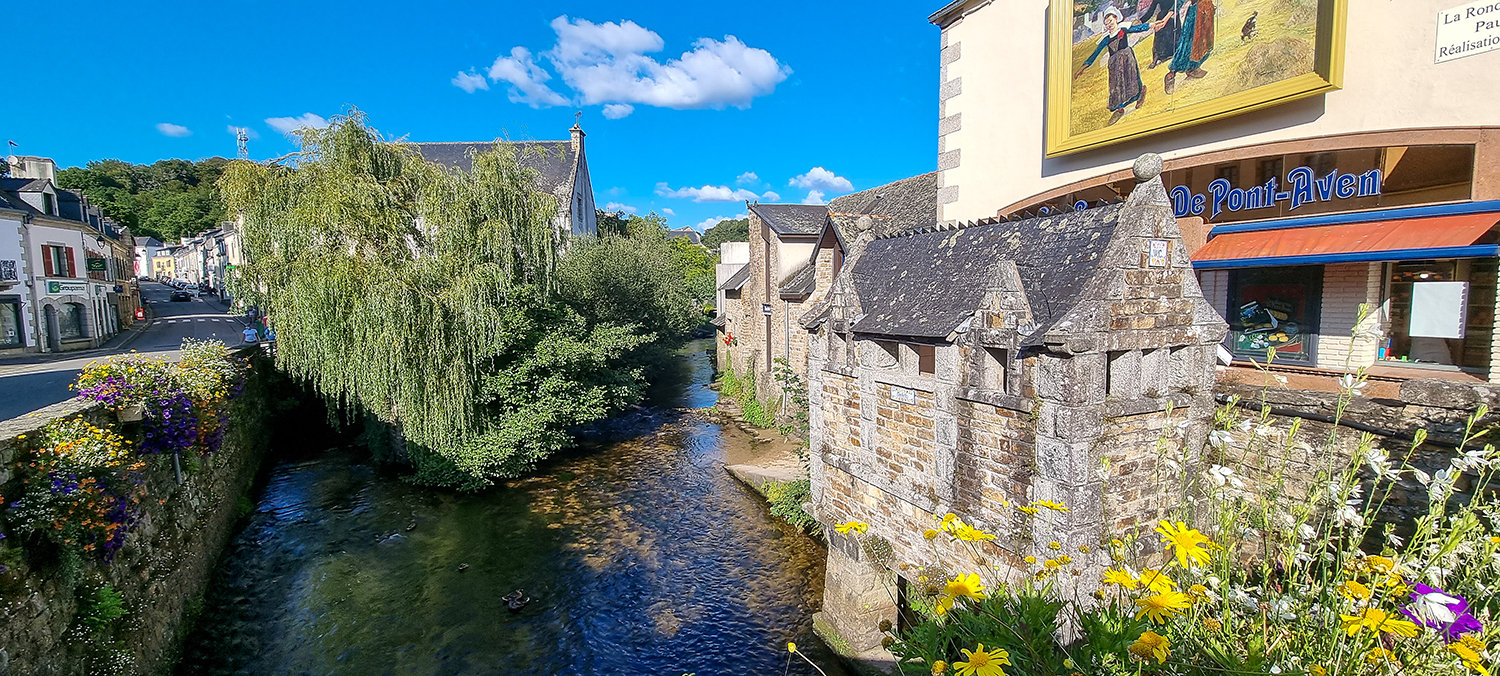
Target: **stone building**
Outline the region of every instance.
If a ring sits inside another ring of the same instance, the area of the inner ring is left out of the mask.
[[[869,216],[856,218],[845,261],[826,296],[801,317],[810,338],[811,468],[813,510],[831,537],[822,621],[858,652],[879,651],[879,620],[896,622],[898,590],[931,560],[923,532],[948,510],[974,525],[1002,534],[990,561],[1018,567],[1029,542],[1096,545],[1116,532],[1150,527],[1179,496],[1180,474],[1158,465],[1157,440],[1164,434],[1181,434],[1189,472],[1211,416],[1215,351],[1227,328],[1199,289],[1160,174],[1160,157],[1146,155],[1135,165],[1141,183],[1123,203],[1017,221],[991,219],[890,233]],[[890,545],[877,557],[834,532],[831,525],[851,518],[872,524],[868,537]],[[1059,501],[1072,509],[1051,519],[1029,521],[1011,506],[1034,500]],[[1079,580],[1099,580],[1091,569]]]
[[[758,394],[766,400],[781,392],[774,374],[781,359],[798,375],[807,373],[807,333],[799,326],[802,314],[824,297],[843,264],[848,241],[852,241],[854,224],[864,216],[879,224],[881,231],[900,231],[932,226],[936,221],[936,173],[928,173],[834,199],[827,205],[749,204],[748,262],[719,286],[725,297],[719,319],[719,364],[732,364],[736,372],[754,376]]]

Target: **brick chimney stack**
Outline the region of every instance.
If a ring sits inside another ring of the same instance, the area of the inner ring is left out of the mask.
[[[575,125],[570,129],[572,146],[575,153],[581,153],[583,149],[585,133],[579,124],[575,122]]]

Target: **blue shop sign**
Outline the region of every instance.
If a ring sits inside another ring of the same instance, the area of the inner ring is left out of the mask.
[[[1206,220],[1213,220],[1226,211],[1233,212],[1258,209],[1289,203],[1288,212],[1309,204],[1381,195],[1383,176],[1381,169],[1372,169],[1362,174],[1341,173],[1337,169],[1318,179],[1311,168],[1304,166],[1291,170],[1282,184],[1273,176],[1264,184],[1245,189],[1233,187],[1227,179],[1219,178],[1208,184],[1208,194],[1194,193],[1186,186],[1176,186],[1170,193],[1176,217],[1200,216],[1207,212]]]

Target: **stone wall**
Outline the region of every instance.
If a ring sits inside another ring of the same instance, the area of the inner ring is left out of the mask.
[[[146,473],[147,499],[143,501],[142,513],[112,563],[91,562],[70,579],[51,558],[46,546],[22,546],[18,562],[0,575],[0,676],[67,676],[87,674],[166,674],[174,664],[193,612],[223,549],[235,530],[240,499],[249,492],[266,447],[269,361],[257,360],[242,395],[235,401],[230,424],[220,450],[189,464],[182,485],[176,484],[170,456],[151,456]],[[0,424],[0,494],[15,495],[14,471],[23,435],[31,436],[51,421],[79,415],[97,425],[114,424],[114,413],[95,402],[73,399]],[[103,634],[92,634],[77,624],[78,600],[74,595],[81,586],[109,585],[122,595],[128,615]],[[0,548],[0,557],[23,544],[9,537]],[[128,437],[140,431],[127,423],[120,432]]]
[[[1448,466],[1457,453],[1468,417],[1481,405],[1500,408],[1500,385],[1439,380],[1413,380],[1402,383],[1397,399],[1355,397],[1346,400],[1343,412],[1339,414],[1340,394],[1277,388],[1259,388],[1229,382],[1217,386],[1217,398],[1239,397],[1236,414],[1244,425],[1236,425],[1226,446],[1205,451],[1205,462],[1232,468],[1251,493],[1282,496],[1288,501],[1302,501],[1316,484],[1347,470],[1356,459],[1361,437],[1372,430],[1373,447],[1387,453],[1396,465],[1410,453],[1412,466],[1431,475]],[[1400,526],[1427,511],[1427,490],[1407,474],[1398,484],[1380,518]],[[1470,471],[1456,483],[1460,493],[1470,492],[1477,477]],[[1500,423],[1500,415],[1492,412],[1475,427],[1477,431]],[[1429,442],[1413,450],[1413,435],[1420,429],[1427,431]],[[1477,444],[1495,442],[1485,436]],[[1344,424],[1336,425],[1327,420],[1336,418]],[[1298,428],[1295,436],[1289,434],[1295,424]]]

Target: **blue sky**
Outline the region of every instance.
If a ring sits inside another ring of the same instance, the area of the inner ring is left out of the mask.
[[[59,13],[47,3],[18,3],[7,9],[10,26],[52,26],[49,39],[25,41],[53,51],[21,61],[31,88],[0,110],[0,137],[20,143],[18,153],[53,157],[63,167],[111,157],[136,162],[235,154],[232,124],[251,128],[251,158],[266,159],[294,150],[277,127],[328,118],[357,105],[382,132],[416,141],[563,138],[581,109],[597,202],[668,214],[673,226],[699,226],[710,218],[738,216],[751,193],[765,201],[800,202],[873,186],[935,169],[939,31],[925,19],[944,2],[681,2],[301,3],[279,7],[222,3],[78,3]]]

